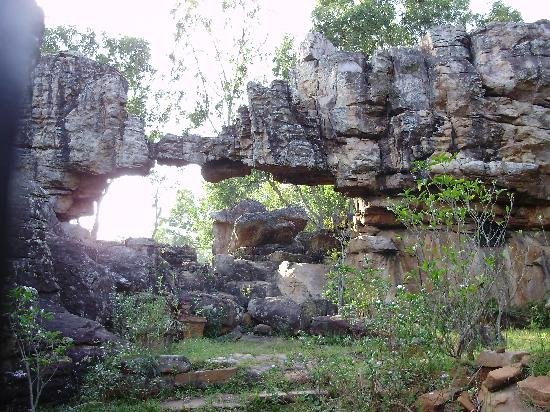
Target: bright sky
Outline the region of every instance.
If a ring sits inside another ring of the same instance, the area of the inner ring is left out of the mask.
[[[171,51],[174,26],[170,12],[174,0],[36,0],[45,12],[46,26],[73,25],[82,29],[91,28],[97,32],[104,31],[113,35],[121,34],[144,38],[150,43],[153,66],[160,71],[167,70],[169,66],[168,55]],[[154,211],[152,206],[155,189],[148,178],[134,176],[115,179],[101,205],[99,239],[121,239],[129,237],[147,237],[151,235],[154,221]],[[285,33],[289,33],[300,41],[310,28],[310,15],[316,0],[263,0],[262,28],[268,35],[266,47],[272,50],[279,44]],[[157,174],[166,176],[166,183],[159,189],[163,213],[165,216],[173,206],[177,187],[185,187],[200,195],[202,182],[199,166],[191,166],[184,168],[156,167]],[[504,0],[504,3],[517,9],[521,12],[525,21],[534,21],[544,18],[550,18],[550,0]],[[471,6],[474,12],[486,12],[493,1],[471,0]],[[82,226],[90,227],[94,218],[80,218]],[[271,67],[266,67],[268,75]],[[178,133],[178,129],[171,132]]]

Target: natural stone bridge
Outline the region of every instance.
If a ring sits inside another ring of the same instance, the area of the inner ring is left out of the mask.
[[[93,202],[99,199],[108,179],[127,174],[147,174],[155,162],[180,166],[193,163],[201,166],[204,178],[212,182],[248,174],[254,168],[270,172],[277,180],[299,184],[332,184],[347,196],[356,197],[355,238],[349,243],[349,262],[361,267],[367,258],[399,282],[411,264],[392,239],[408,236],[385,208],[386,199],[412,184],[411,163],[448,150],[458,155],[447,170],[456,175],[496,182],[517,194],[511,226],[525,231],[511,235],[505,248],[512,278],[519,290],[515,303],[543,297],[550,288],[550,249],[537,229],[550,226],[550,22],[545,20],[534,23],[497,23],[469,34],[461,28],[448,26],[433,28],[419,47],[377,51],[371,56],[338,50],[319,34],[310,34],[301,48],[295,79],[290,83],[275,80],[269,88],[255,83],[248,86],[248,106],[240,108],[236,124],[214,137],[166,135],[154,143],[146,141],[143,122],[125,111],[127,83],[116,70],[79,56],[64,53],[42,56],[37,62],[17,142],[18,168],[14,183],[12,235],[9,254],[13,281],[35,287],[40,292],[41,304],[55,313],[54,327],[75,339],[74,359],[94,357],[100,344],[114,337],[103,328],[110,318],[110,291],[135,292],[153,286],[158,275],[175,280],[169,285],[184,298],[223,306],[228,314],[225,326],[234,327],[246,306],[259,317],[292,308],[293,323],[302,327],[301,304],[285,296],[290,285],[276,282],[277,264],[269,260],[237,259],[220,254],[213,269],[197,264],[195,252],[187,248],[163,249],[148,241],[129,241],[124,244],[88,240],[66,221],[93,212]],[[219,233],[218,251],[227,251],[232,239],[224,239],[237,218],[228,211],[216,216]],[[272,307],[239,295],[239,284],[254,281],[264,296],[274,301]],[[285,271],[298,276],[299,267],[286,266]],[[302,254],[290,245],[285,253]],[[315,311],[327,311],[327,307],[313,307]]]
[[[434,28],[418,48],[397,48],[377,51],[370,58],[363,54],[340,51],[319,34],[311,33],[302,46],[294,82],[274,81],[269,88],[255,83],[248,86],[249,106],[240,108],[236,124],[215,137],[165,135],[157,144],[145,141],[142,121],[125,113],[126,82],[115,70],[84,58],[61,53],[42,57],[34,74],[32,110],[20,142],[23,153],[33,153],[34,159],[27,162],[36,180],[55,201],[55,212],[64,221],[91,212],[93,201],[98,199],[107,178],[130,173],[146,174],[155,160],[161,164],[184,165],[192,163],[201,165],[205,180],[215,182],[231,177],[247,175],[253,167],[271,172],[277,180],[298,184],[333,184],[346,195],[369,198],[394,194],[412,183],[411,166],[413,161],[427,158],[434,153],[448,151],[459,155],[449,168],[454,174],[493,181],[518,193],[518,203],[534,208],[532,213],[523,211],[521,227],[540,226],[537,216],[542,214],[546,226],[550,223],[549,135],[550,121],[550,22],[496,24],[469,34],[460,28],[445,26]]]

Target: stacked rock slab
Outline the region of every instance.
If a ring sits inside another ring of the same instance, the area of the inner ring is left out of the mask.
[[[243,200],[232,207],[213,214],[215,239],[213,249],[215,253],[220,250],[225,253],[216,254],[214,260],[214,271],[219,289],[237,297],[238,301],[247,311],[253,322],[270,325],[276,331],[290,333],[308,328],[313,316],[332,314],[333,310],[332,306],[322,298],[328,267],[317,259],[328,251],[322,247],[332,246],[327,233],[300,234],[307,224],[307,214],[302,208],[289,207],[268,212],[260,203],[248,200]]]

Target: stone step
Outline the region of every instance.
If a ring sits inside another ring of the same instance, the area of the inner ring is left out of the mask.
[[[223,383],[228,381],[235,376],[238,368],[232,367],[228,368],[225,368],[209,370],[202,370],[178,374],[174,376],[174,386],[200,385],[205,385]]]
[[[160,406],[162,410],[171,411],[186,411],[207,408],[217,410],[223,410],[240,409],[244,408],[246,403],[257,399],[274,402],[282,404],[296,402],[299,398],[308,397],[318,398],[328,396],[328,392],[320,390],[296,390],[298,391],[280,392],[264,392],[257,394],[250,394],[246,396],[241,396],[234,394],[218,394],[211,398],[205,398],[197,397],[180,400],[174,400],[161,403]]]

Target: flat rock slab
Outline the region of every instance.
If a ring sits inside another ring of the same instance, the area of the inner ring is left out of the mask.
[[[507,366],[493,370],[489,372],[486,378],[483,382],[483,384],[489,391],[493,391],[508,385],[515,382],[520,379],[523,370],[520,364],[516,366]]]
[[[479,366],[491,368],[501,368],[505,366],[509,366],[518,363],[523,363],[527,360],[529,353],[522,351],[517,351],[505,352],[499,353],[495,351],[485,351],[480,353],[476,361],[477,365]]]
[[[174,376],[174,386],[181,386],[203,384],[210,384],[225,383],[235,376],[238,368],[233,367],[227,368],[208,370],[203,370],[179,374]]]
[[[543,408],[550,408],[550,376],[531,376],[517,384],[522,398],[523,399],[536,405]]]
[[[220,365],[240,367],[246,367],[246,372],[248,376],[254,379],[261,378],[262,375],[271,370],[277,368],[283,368],[289,358],[284,354],[268,354],[256,355],[236,353],[235,354],[231,354],[225,357],[220,357],[209,360],[210,363]]]
[[[161,403],[160,409],[170,411],[182,411],[195,410],[204,408],[221,409],[235,409],[244,410],[245,406],[244,403],[259,399],[283,404],[295,402],[298,399],[305,397],[311,397],[318,398],[328,396],[328,392],[319,390],[300,390],[302,391],[278,392],[264,392],[257,394],[251,394],[246,397],[233,394],[220,394],[210,398],[189,398],[181,400],[174,400]]]
[[[187,358],[181,355],[160,355],[158,359],[159,366],[159,370],[161,374],[173,374],[184,373],[189,372],[191,368],[191,364]]]
[[[242,408],[243,406],[238,395],[228,394],[220,394],[210,399],[202,398],[189,398],[182,400],[178,400],[168,401],[160,404],[161,410],[174,411],[185,411],[205,408],[228,409],[228,410]]]
[[[478,394],[478,401],[482,402],[481,412],[534,412],[540,409],[533,407],[522,401],[519,395],[519,391],[517,385],[512,385],[495,392],[488,391],[486,387],[483,386]]]
[[[300,391],[278,392],[265,392],[259,393],[256,397],[263,400],[269,400],[280,403],[290,403],[295,401],[300,398],[305,397],[309,397],[318,398],[328,396],[328,392],[320,390],[298,390]]]
[[[430,392],[426,393],[420,396],[417,401],[418,410],[422,412],[435,412],[441,410],[445,403],[449,402],[452,398],[453,393],[448,390],[437,390]]]
[[[457,398],[457,403],[462,407],[464,411],[469,412],[475,412],[477,409],[470,396],[467,392],[462,392]]]
[[[224,357],[219,357],[211,359],[207,362],[226,365],[239,366],[245,364],[252,364],[271,363],[284,364],[288,359],[287,355],[282,353],[276,354],[266,354],[256,355],[239,353],[235,353]]]

